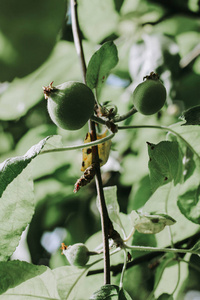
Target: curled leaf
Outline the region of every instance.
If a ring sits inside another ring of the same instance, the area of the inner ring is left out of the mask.
[[[132,211],[130,215],[131,216],[131,220],[133,225],[138,232],[145,234],[154,234],[158,233],[164,229],[166,225],[167,226],[170,226],[174,224],[175,224],[176,221],[171,217],[165,214],[157,214],[153,215],[145,213],[135,212],[137,211]]]
[[[107,161],[109,156],[111,144],[111,140],[107,140],[109,141],[103,142],[104,143],[98,145],[98,151],[100,162],[100,166],[103,166]],[[88,148],[86,148],[82,149],[82,164],[81,171],[83,172],[89,167],[92,165],[92,147]],[[108,131],[107,130],[102,134],[98,134],[97,136],[97,140],[101,139],[105,137],[106,137]],[[87,143],[91,142],[91,137],[90,133],[87,133],[84,143]]]

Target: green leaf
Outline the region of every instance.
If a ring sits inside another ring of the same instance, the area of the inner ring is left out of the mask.
[[[16,77],[23,77],[37,69],[47,58],[52,50],[56,42],[57,36],[62,26],[64,19],[65,19],[66,5],[65,1],[61,0],[56,1],[52,0],[49,0],[30,2],[28,6],[26,0],[22,0],[18,2],[11,0],[10,1],[2,0],[1,2],[0,19],[0,26],[1,30],[0,35],[1,53],[0,66],[1,72],[0,77],[0,81],[10,81]]]
[[[0,165],[0,198],[9,184],[24,170],[31,161],[33,159],[40,153],[46,142],[50,137],[50,136],[42,140],[37,144],[33,146],[27,151],[25,155],[11,158],[9,158],[2,163]]]
[[[108,300],[112,299],[115,300],[131,300],[131,298],[128,294],[124,289],[120,289],[118,286],[114,285],[112,285],[108,284],[103,286],[97,291],[88,299],[93,300],[103,300],[101,299]]]
[[[183,176],[183,172],[182,155],[179,149],[179,144],[176,142],[163,141],[156,145],[151,143],[147,143],[148,145],[148,152],[150,159],[148,165],[150,172],[150,176],[151,184],[153,192],[160,186],[164,185],[172,181],[173,181],[175,185],[181,181]]]
[[[6,292],[9,288],[13,288],[26,281],[45,272],[47,268],[44,266],[37,266],[26,262],[16,261],[9,261],[7,262],[0,262],[0,283],[1,281],[0,288],[0,294],[2,294]]]
[[[32,218],[34,211],[35,202],[34,200],[33,183],[32,179],[30,175],[30,170],[26,169],[16,178],[9,185],[3,195],[0,199],[0,218],[1,222],[0,231],[0,261],[4,261],[8,259],[12,255],[16,248],[19,242],[22,233],[30,222]]]
[[[199,104],[199,98],[198,96],[199,88],[198,84],[200,79],[200,75],[199,72],[192,72],[192,69],[191,72],[189,72],[186,74],[180,76],[178,80],[179,87],[178,85],[176,89],[178,99],[182,99],[180,100],[183,101],[185,110],[186,109],[188,109]],[[187,48],[185,46],[181,45],[183,50],[182,53],[185,52],[185,48]],[[188,36],[185,37],[185,38],[187,42],[186,42],[188,46]],[[190,50],[191,51],[192,48],[188,48],[186,56]]]
[[[134,182],[134,186],[132,188],[131,192],[129,196],[128,209],[128,211],[133,210],[136,210],[142,207],[150,197],[152,193],[151,191],[150,180],[149,175],[145,175],[140,181],[136,182]],[[129,209],[130,207],[130,210]]]
[[[114,0],[115,6],[116,11],[120,11],[121,8],[123,4],[124,0]]]
[[[89,62],[87,71],[86,76],[87,85],[92,89],[96,88],[97,90],[97,96],[99,96],[100,90],[103,84],[106,80],[111,69],[115,67],[118,61],[118,55],[116,45],[111,41],[105,43],[101,46],[99,50],[94,53]]]
[[[183,113],[181,117],[180,117],[181,119],[186,121],[186,123],[182,124],[182,126],[187,125],[200,125],[200,107],[199,105],[194,107],[193,107],[184,112]]]

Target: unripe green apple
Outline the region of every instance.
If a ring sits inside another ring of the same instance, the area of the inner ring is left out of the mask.
[[[83,127],[89,119],[93,113],[95,101],[93,93],[89,87],[84,84],[80,82],[69,81],[62,84],[54,87],[52,86],[53,82],[47,87],[43,87],[44,93],[48,103],[47,105],[49,114],[53,122],[59,127],[68,130],[77,130]]]
[[[63,253],[66,257],[70,264],[74,266],[79,266],[81,267],[87,264],[88,261],[90,256],[90,253],[88,249],[85,245],[81,243],[78,243],[71,246],[66,247],[63,251]]]
[[[133,93],[133,103],[138,112],[139,112],[144,115],[151,115],[156,113],[163,107],[166,100],[166,90],[164,86],[156,74],[152,72],[150,75],[145,77],[145,80],[136,87]]]

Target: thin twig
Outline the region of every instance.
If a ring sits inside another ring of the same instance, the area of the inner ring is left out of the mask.
[[[177,290],[179,286],[180,282],[181,272],[181,267],[179,259],[177,262],[178,264],[177,263],[178,268],[177,272],[178,270],[178,272],[177,276],[178,274],[177,278],[178,276],[176,286],[174,288],[173,293],[172,291],[171,296],[173,296]]]
[[[189,265],[189,267],[190,267],[196,271],[200,273],[200,267],[199,269],[198,265],[195,264],[190,262],[191,261],[184,260],[186,259],[179,258],[179,261],[182,262],[183,262]],[[87,275],[88,277],[88,274]]]
[[[137,257],[127,264],[127,269],[129,269],[135,266],[145,262],[149,262],[152,260],[157,258],[165,253],[166,252],[151,252]],[[199,239],[200,232],[198,232],[194,234],[194,235],[184,239],[173,244],[177,248],[186,244],[188,245],[183,248],[185,249],[189,249],[193,247],[194,245]],[[114,265],[110,267],[112,274],[113,272],[113,276],[117,276],[122,271],[123,265],[122,263],[117,264],[119,265]],[[104,271],[101,269],[97,269],[99,270],[92,270],[88,272],[87,276],[89,276],[102,273]],[[169,246],[165,248],[169,248],[172,246]]]
[[[43,154],[55,152],[69,151],[73,150],[82,149],[90,147],[104,143],[109,140],[113,138],[115,135],[116,134],[112,133],[111,134],[103,138],[92,142],[81,144],[70,146],[64,146],[60,148],[55,148],[51,149],[41,150],[40,155]]]
[[[200,44],[197,44],[196,47],[195,47],[185,56],[180,60],[180,66],[181,68],[185,68],[186,67],[200,55]]]
[[[98,150],[97,146],[93,146],[92,149],[93,162],[95,163],[96,169],[96,184],[97,192],[100,204],[100,208],[101,220],[103,240],[104,256],[104,284],[110,284],[110,267],[109,244],[108,238],[109,232],[109,228],[110,224],[112,224],[109,218],[105,202],[101,175],[99,159]],[[74,39],[76,50],[80,60],[81,64],[82,73],[83,81],[86,85],[86,67],[80,32],[78,20],[77,7],[77,1],[71,0],[71,7],[72,27]],[[91,140],[94,141],[97,139],[96,134],[96,130],[94,122],[90,120],[89,125],[91,133]]]
[[[145,128],[150,129],[158,129],[170,132],[172,133],[184,142],[187,147],[193,152],[200,161],[200,156],[190,144],[191,143],[188,143],[186,139],[184,139],[182,135],[177,132],[169,127],[156,125],[129,125],[125,126],[118,126],[118,130],[131,129]]]
[[[123,115],[121,115],[114,117],[113,121],[114,123],[123,121],[124,120],[128,118],[137,112],[136,108],[134,107],[132,107],[128,112]]]
[[[126,249],[123,249],[124,258],[124,262],[121,274],[120,282],[119,287],[122,288],[123,286],[123,281],[126,268],[127,264],[127,254]]]
[[[77,1],[75,0],[71,0],[71,16],[72,24],[73,36],[76,49],[78,56],[80,60],[81,69],[82,71],[83,81],[86,85],[86,66],[83,49],[81,39],[80,29],[78,21],[77,5]]]
[[[169,248],[163,248],[147,246],[133,246],[125,245],[126,247],[126,249],[130,249],[136,251],[140,251],[145,252],[143,251],[149,252],[149,251],[153,252],[176,253],[185,253],[183,254],[189,253],[196,254],[196,252],[191,250],[192,249],[185,249]]]

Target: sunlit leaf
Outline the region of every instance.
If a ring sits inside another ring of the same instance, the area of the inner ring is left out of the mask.
[[[27,226],[31,221],[34,211],[34,205],[35,207],[34,199],[33,182],[31,177],[30,170],[26,169],[10,183],[0,199],[0,246],[1,250],[0,253],[0,261],[4,261],[8,259],[12,255],[16,248],[20,240],[21,235]]]
[[[53,273],[57,282],[57,289],[61,300],[62,299],[66,299],[71,300],[76,298],[76,293],[82,279],[84,279],[87,273],[87,268],[82,268],[80,269],[75,267],[69,266],[65,266],[67,267],[61,267],[54,270]]]
[[[0,198],[7,187],[27,166],[31,161],[33,159],[40,153],[46,142],[50,137],[50,136],[42,140],[37,144],[31,147],[25,154],[26,155],[10,158],[7,159],[7,160],[0,164]]]
[[[162,275],[166,268],[166,271],[169,266],[174,264],[173,260],[174,256],[174,254],[172,253],[167,253],[165,257],[165,259],[161,260],[157,266],[156,269],[155,275],[155,279],[154,286],[157,286],[161,280],[162,279]]]
[[[174,300],[170,293],[172,293],[173,289],[175,285],[175,279],[177,278],[178,266],[176,262],[174,262],[174,254],[171,253],[169,254],[170,253],[166,254],[165,259],[161,260],[157,266],[155,272],[155,278],[154,287],[158,287],[158,291],[156,288],[156,295],[162,293],[164,293],[157,298],[157,297],[154,298],[161,300]],[[166,279],[169,275],[170,277],[168,281],[166,283]],[[186,272],[183,272],[182,276],[184,276]],[[163,280],[165,277],[165,281]],[[170,280],[170,284],[168,283]],[[172,280],[173,278],[174,282]]]
[[[180,210],[183,215],[191,221],[198,224],[200,219],[200,195],[199,197],[200,189],[200,182],[199,178],[200,172],[200,142],[199,144],[200,136],[200,130],[199,126],[179,126],[183,123],[178,123],[171,127],[183,138],[178,137],[173,134],[169,134],[169,138],[178,141],[181,146],[182,153],[186,152],[183,160],[184,174],[184,184],[181,185],[177,197],[178,202],[177,203]]]
[[[193,223],[187,219],[185,217],[180,211],[177,205],[177,200],[180,189],[180,185],[174,186],[171,182],[166,185],[162,186],[157,189],[146,203],[142,210],[145,212],[156,214],[164,213],[165,215],[167,209],[167,214],[171,217],[177,221],[171,228],[173,239],[174,242],[179,241],[191,235],[196,233],[199,228],[199,225]],[[168,232],[164,230],[159,236],[158,240],[157,238],[158,245],[167,246],[170,244],[169,239]]]
[[[31,273],[29,276],[30,279],[25,281],[18,285],[12,288],[11,284],[9,289],[3,294],[0,297],[1,300],[13,300],[13,298],[16,300],[22,300],[23,298],[29,300],[35,299],[56,300],[60,299],[57,289],[57,283],[55,279],[55,276],[52,270],[43,266],[38,267],[38,272],[35,266],[33,268],[31,265],[28,269]],[[16,277],[19,276],[18,282],[20,282],[20,278],[23,278],[22,272],[24,271],[24,264],[22,263],[15,274]],[[14,280],[17,282],[17,279]]]
[[[48,154],[38,155],[36,159],[35,158],[31,165],[32,175],[34,180],[53,173],[60,168],[65,166],[65,170],[69,168],[73,169],[73,174],[80,174],[79,168],[80,170],[81,157],[79,151],[63,151],[59,152],[49,152]],[[76,145],[80,143],[80,140],[77,141],[77,138],[70,139],[67,130],[66,133],[66,137],[62,135],[57,135],[57,131],[54,125],[43,124],[30,130],[21,138],[16,147],[16,152],[20,154],[25,152],[27,148],[31,147],[31,146],[47,136],[51,135],[51,138],[47,140],[46,145],[41,149],[41,154],[45,151],[52,151],[58,148],[64,148],[64,142],[68,146]]]
[[[198,126],[194,126],[190,125],[186,126],[180,126],[183,125],[183,122],[179,122],[170,127],[179,134],[181,135],[181,137],[185,140],[183,140],[179,138],[173,134],[169,133],[169,139],[177,140],[181,146],[182,150],[185,148],[189,147],[192,152],[194,156],[193,159],[197,159],[199,162],[200,165],[200,142],[199,144],[200,136],[200,127]]]
[[[8,87],[0,96],[0,120],[14,120],[26,114],[28,110],[41,101],[45,101],[43,94],[42,86],[47,85],[53,81],[55,85],[60,84],[69,80],[80,80],[81,77],[79,69],[79,64],[75,50],[73,44],[65,41],[61,41],[57,43],[47,61],[46,61],[35,71],[29,75],[22,78],[16,78],[10,83]],[[85,54],[91,51],[88,43],[84,44]]]
[[[79,2],[78,9],[80,25],[81,29],[86,37],[93,42],[98,43],[102,41],[106,37],[110,35],[116,31],[117,26],[119,18],[118,14],[115,10],[115,6],[114,1],[100,0],[102,1],[96,0],[91,1],[89,0],[85,0]]]
[[[16,300],[21,300],[23,296],[28,300],[35,298],[52,300],[67,299],[72,300],[76,294],[77,289],[81,279],[83,279],[86,275],[87,268],[81,269],[69,266],[60,267],[52,270],[44,266],[36,266],[23,262],[11,262],[8,264],[5,263],[2,267],[1,275],[3,279],[3,271],[8,274],[4,279],[2,288],[2,292],[6,291],[0,298],[1,300],[5,299],[12,300],[14,296]]]
[[[117,196],[117,186],[111,186],[109,187],[105,187],[104,189],[104,193],[107,209],[110,217],[113,222],[115,222],[123,231],[123,226],[121,221],[120,218],[120,211]]]
[[[200,183],[198,177],[200,173],[200,172],[195,172],[193,176],[188,179],[180,189],[180,191],[178,197],[178,201],[177,203],[180,210],[184,215],[187,218],[193,222],[197,224],[199,224],[200,220]]]
[[[47,268],[44,266],[37,266],[26,262],[16,261],[10,261],[8,262],[0,262],[0,283],[1,281],[0,288],[0,294],[1,294],[5,293],[8,289],[13,288],[26,281],[32,278],[40,275],[45,272]]]

